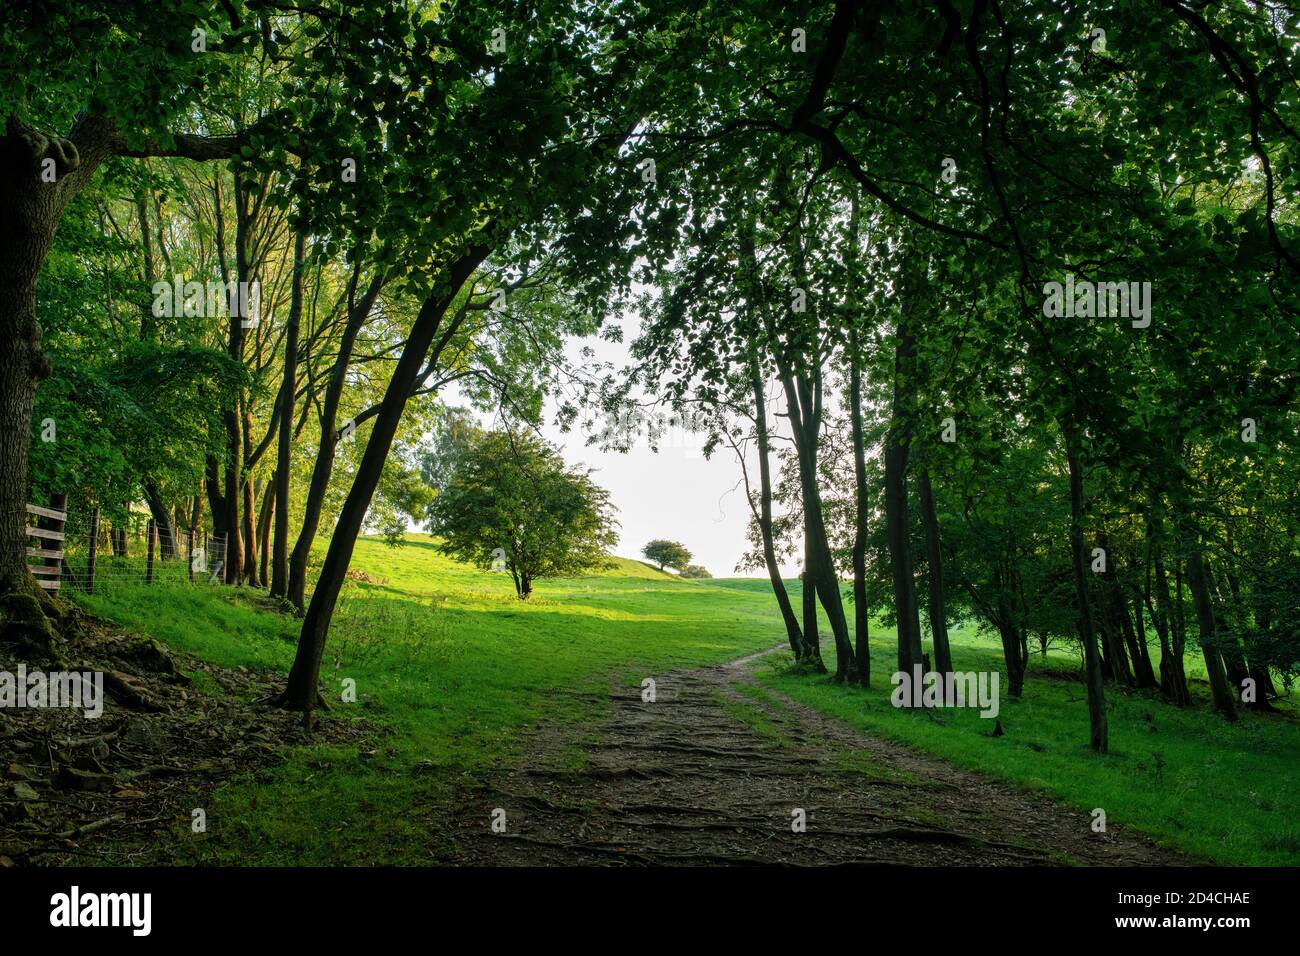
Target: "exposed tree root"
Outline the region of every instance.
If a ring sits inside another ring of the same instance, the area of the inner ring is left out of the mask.
[[[277,693],[259,699],[258,703],[264,704],[281,709],[307,712],[300,704],[292,701],[287,688]],[[318,689],[316,699],[310,710],[331,710],[330,706]]]
[[[857,732],[766,687],[759,694],[741,694],[736,685],[752,681],[742,664],[658,676],[657,702],[621,690],[608,695],[614,712],[594,742],[585,727],[576,741],[568,724],[550,724],[535,735],[526,765],[489,776],[486,786],[462,790],[452,838],[459,861],[479,864],[772,865],[1040,865],[1070,861],[1126,864],[1187,862],[1118,832],[1094,835],[1087,816]],[[506,832],[497,832],[487,824],[492,809],[504,809]],[[585,766],[571,769],[574,747],[585,751]]]

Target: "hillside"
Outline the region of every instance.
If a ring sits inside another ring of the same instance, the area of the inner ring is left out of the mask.
[[[540,582],[532,601],[518,602],[505,575],[481,572],[438,555],[427,537],[417,536],[396,549],[375,538],[361,540],[327,648],[324,676],[332,721],[358,721],[381,732],[378,741],[358,750],[321,744],[298,748],[274,775],[230,781],[214,794],[211,815],[227,822],[202,842],[178,841],[177,855],[212,862],[418,862],[442,859],[455,848],[436,822],[467,784],[503,767],[528,765],[535,733],[563,738],[563,760],[585,763],[581,748],[611,712],[610,688],[635,688],[677,669],[708,667],[780,646],[786,638],[766,581],[748,579],[684,581],[628,558],[588,577]],[[768,730],[784,699],[812,706],[882,738],[908,743],[964,766],[1047,792],[1083,810],[1103,805],[1114,822],[1125,821],[1188,851],[1229,862],[1293,862],[1300,857],[1296,796],[1284,784],[1300,751],[1293,716],[1249,716],[1238,726],[1219,726],[1204,707],[1179,712],[1136,694],[1111,697],[1118,737],[1113,757],[1103,764],[1081,746],[1087,719],[1071,659],[1054,651],[1032,669],[1023,701],[1002,701],[997,738],[973,709],[930,715],[900,712],[888,704],[894,632],[879,626],[873,630],[873,688],[868,694],[790,669],[780,653],[748,665],[744,706],[728,711],[741,728]],[[98,614],[216,664],[282,675],[292,660],[298,621],[268,608],[260,592],[184,584],[165,587],[122,586],[78,601]],[[961,629],[954,634],[957,667],[998,669],[1001,658],[993,641]],[[1255,781],[1249,804],[1229,803],[1224,789],[1245,775]],[[355,680],[357,703],[339,703],[344,680]],[[357,825],[372,835],[362,848],[354,838]],[[312,804],[325,816],[293,812]]]

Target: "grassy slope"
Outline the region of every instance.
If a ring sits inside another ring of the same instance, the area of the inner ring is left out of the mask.
[[[235,863],[415,863],[435,860],[445,840],[428,808],[446,804],[455,778],[516,757],[526,729],[544,720],[589,722],[599,716],[610,677],[633,684],[669,669],[726,660],[780,644],[785,637],[766,581],[741,579],[688,582],[628,559],[596,577],[544,582],[527,605],[514,600],[507,576],[476,572],[436,554],[427,538],[418,536],[396,551],[373,539],[360,542],[353,565],[380,581],[348,584],[326,652],[326,677],[336,688],[345,677],[356,679],[359,702],[334,708],[337,720],[359,713],[394,730],[370,756],[349,748],[318,746],[297,751],[287,766],[259,781],[241,780],[224,787],[208,813],[210,832],[202,842],[178,837],[177,859]],[[1232,863],[1279,864],[1300,862],[1300,798],[1291,786],[1300,747],[1295,721],[1249,715],[1236,727],[1215,719],[1204,706],[1181,712],[1139,695],[1110,694],[1112,754],[1102,759],[1088,752],[1083,686],[1069,679],[1074,662],[1054,653],[1032,673],[1022,702],[1002,702],[1000,739],[971,711],[946,711],[934,719],[888,706],[893,632],[873,629],[873,690],[869,695],[779,667],[779,654],[756,667],[761,681],[864,728],[908,742],[959,763],[1050,792],[1085,809],[1105,808],[1109,821],[1129,823],[1201,855]],[[284,670],[292,658],[295,621],[257,609],[252,599],[220,588],[145,588],[120,585],[84,601],[96,611],[214,661]],[[960,631],[953,650],[958,668],[979,671],[1001,665],[996,644]],[[412,773],[426,759],[440,771]]]
[[[1205,674],[1199,654],[1186,660],[1197,706],[1181,710],[1164,704],[1158,697],[1106,686],[1110,752],[1102,758],[1090,750],[1085,688],[1079,681],[1077,656],[1050,648],[1045,661],[1035,651],[1021,701],[1009,700],[1000,644],[968,627],[953,631],[954,669],[965,671],[999,671],[1002,702],[998,718],[1005,735],[991,737],[994,720],[981,718],[975,709],[953,709],[927,714],[892,708],[888,698],[897,664],[896,630],[876,624],[871,631],[873,689],[865,702],[862,692],[791,670],[783,659],[769,658],[756,671],[763,682],[797,700],[836,715],[855,726],[908,743],[959,764],[1045,792],[1086,810],[1105,809],[1108,822],[1124,822],[1196,855],[1232,865],[1296,865],[1300,862],[1300,797],[1294,784],[1300,760],[1300,725],[1294,700],[1285,701],[1280,715],[1245,713],[1235,726],[1210,713],[1208,688],[1194,679]],[[823,622],[822,643],[828,666],[834,670],[834,648]],[[798,582],[791,583],[792,595],[800,594]]]
[[[433,860],[446,835],[430,829],[425,807],[448,800],[451,780],[517,754],[527,728],[544,720],[590,721],[601,713],[611,677],[632,684],[671,669],[727,660],[772,646],[780,638],[767,595],[753,594],[719,600],[719,589],[678,579],[630,559],[595,577],[541,582],[528,604],[515,600],[508,576],[475,571],[436,554],[427,537],[414,536],[396,551],[376,540],[361,540],[352,566],[380,580],[346,586],[326,652],[324,677],[337,688],[345,677],[357,681],[358,704],[336,706],[331,713],[342,720],[355,713],[393,728],[373,756],[357,755],[355,748],[307,747],[267,781],[242,781],[222,789],[217,807],[208,808],[209,833],[201,848],[182,838],[179,858],[231,863],[415,863]],[[287,670],[298,631],[292,619],[257,609],[253,598],[215,587],[144,588],[119,585],[83,602],[97,612],[218,663]],[[430,761],[444,772],[412,773],[420,761]]]

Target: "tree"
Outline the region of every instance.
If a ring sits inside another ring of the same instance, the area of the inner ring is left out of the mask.
[[[353,30],[336,53],[319,46],[317,52],[361,83],[362,77],[387,76],[383,94],[358,98],[338,87],[321,86],[323,98],[344,98],[355,115],[333,128],[334,112],[318,117],[336,136],[332,154],[295,186],[304,198],[316,188],[337,192],[336,170],[359,150],[368,172],[332,224],[341,231],[349,218],[393,239],[378,255],[386,263],[403,265],[399,284],[423,300],[375,412],[367,443],[332,535],[300,633],[298,648],[280,705],[303,711],[306,724],[319,697],[318,678],[330,624],[356,543],[407,403],[452,356],[469,313],[456,305],[474,296],[474,279],[491,259],[507,259],[528,274],[552,225],[583,220],[573,244],[575,267],[567,271],[571,285],[582,286],[586,256],[608,256],[609,236],[591,231],[593,217],[580,215],[617,181],[604,167],[624,162],[618,148],[635,126],[640,104],[624,96],[639,74],[623,66],[633,60],[623,44],[645,24],[618,16],[619,11],[576,11],[563,2],[544,3],[503,50],[482,53],[482,38],[516,14],[507,4],[450,8],[445,16],[412,18],[375,45],[375,31]],[[432,98],[410,97],[410,89],[437,91]],[[601,304],[589,294],[583,301],[595,311]],[[620,56],[603,55],[612,44]]]
[[[661,571],[668,567],[682,572],[690,564],[692,553],[679,542],[662,539],[654,539],[643,548],[643,556],[648,560],[658,565]]]
[[[25,563],[24,502],[29,484],[28,453],[35,388],[53,372],[50,360],[41,347],[42,333],[37,316],[37,282],[64,214],[101,165],[115,155],[174,155],[203,160],[231,155],[232,137],[173,134],[169,126],[222,84],[215,82],[226,61],[222,55],[194,56],[189,37],[201,14],[193,4],[91,3],[28,6],[14,12],[0,42],[0,72],[10,79],[0,99],[5,128],[0,137],[0,206],[6,226],[0,239],[0,478],[0,600],[5,606],[4,636],[16,642],[48,651],[51,634]],[[235,16],[223,47],[238,46],[251,36]]]
[[[712,577],[711,573],[704,567],[700,565],[689,564],[680,570],[680,577],[687,579],[707,579]]]
[[[528,600],[537,579],[576,574],[608,564],[608,550],[618,541],[608,492],[593,483],[588,472],[568,468],[556,449],[523,431],[509,430],[479,434],[458,457],[454,471],[428,509],[430,531],[442,539],[438,546],[443,553],[486,570],[509,570],[519,599]]]

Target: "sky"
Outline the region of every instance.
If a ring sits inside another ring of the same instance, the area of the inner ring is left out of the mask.
[[[730,449],[720,449],[707,461],[697,447],[682,447],[686,440],[666,441],[656,454],[643,441],[627,452],[605,452],[594,446],[584,446],[584,436],[574,431],[564,436],[552,425],[543,431],[547,439],[561,448],[567,461],[594,469],[593,479],[609,491],[618,511],[620,541],[615,551],[621,556],[641,558],[641,550],[651,539],[664,538],[681,542],[693,555],[692,563],[703,565],[714,577],[736,576],[735,565],[745,548],[749,510],[745,500],[740,467]],[[739,573],[743,576],[756,576],[762,572],[751,570]]]
[[[761,570],[735,571],[735,565],[747,547],[746,532],[750,514],[746,500],[740,465],[731,448],[718,448],[708,460],[702,453],[703,438],[677,427],[662,438],[656,452],[643,437],[627,452],[607,451],[586,443],[588,436],[577,428],[566,434],[549,422],[542,432],[546,438],[561,449],[567,462],[593,469],[593,480],[609,491],[618,513],[620,539],[615,551],[619,556],[641,558],[641,549],[652,539],[663,538],[680,542],[693,554],[692,563],[704,566],[715,577],[760,576]],[[579,351],[584,345],[595,352],[595,360],[625,366],[629,358],[628,344],[636,334],[638,322],[634,315],[622,317],[623,342],[586,339],[569,342],[570,359],[576,367],[583,361]]]
[[[588,435],[575,426],[567,435],[554,424],[554,408],[550,409],[541,435],[560,449],[568,464],[592,468],[594,481],[610,493],[611,501],[618,508],[619,541],[614,550],[618,556],[642,559],[641,550],[652,539],[663,538],[680,542],[693,554],[692,563],[704,566],[715,577],[766,577],[761,568],[736,572],[736,564],[747,547],[746,532],[750,514],[746,501],[740,464],[731,448],[721,447],[707,460],[700,449],[703,439],[678,428],[663,438],[656,453],[643,438],[627,452],[603,451],[598,445],[586,445]],[[611,363],[618,369],[628,363],[628,343],[636,334],[638,319],[630,315],[623,317],[624,342],[613,342],[597,339],[575,339],[568,344],[569,364],[576,369],[584,363],[580,350],[585,346],[595,353],[593,361]],[[785,576],[797,576],[797,568],[792,564],[781,566]],[[445,396],[449,404],[462,404],[449,391]],[[756,459],[751,448],[751,474],[755,474]],[[773,419],[768,426],[775,431],[779,424]]]

